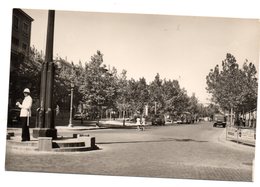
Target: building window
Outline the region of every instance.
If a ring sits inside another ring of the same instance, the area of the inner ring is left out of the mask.
[[[13,16],[13,27],[16,29],[18,29],[19,25],[19,18],[17,16]]]
[[[15,44],[13,45],[19,46],[19,39],[18,39],[14,37],[12,37],[12,44]]]
[[[26,34],[28,34],[29,29],[29,25],[27,23],[23,23],[23,32]]]
[[[27,44],[23,43],[22,45],[22,49],[25,50],[27,49]]]

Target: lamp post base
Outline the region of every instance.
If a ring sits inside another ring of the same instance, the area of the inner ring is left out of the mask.
[[[73,127],[74,126],[71,122],[68,126],[69,127]]]
[[[43,128],[34,128],[33,131],[33,136],[34,138],[43,137],[52,137],[53,139],[57,139],[57,129]]]

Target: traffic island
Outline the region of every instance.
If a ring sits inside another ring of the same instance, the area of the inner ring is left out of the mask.
[[[52,137],[54,139],[58,138],[57,137],[57,129],[45,128],[34,128],[33,131],[33,136],[34,138],[43,137]]]
[[[92,137],[88,135],[79,135],[75,138],[71,137],[59,137],[53,141],[52,137],[42,137],[34,138],[30,141],[21,142],[20,138],[18,137],[13,137],[8,140],[7,139],[6,145],[7,149],[15,150],[20,151],[26,151],[49,152],[81,152],[85,151],[98,150],[99,148],[96,144],[95,137]]]
[[[95,137],[88,136],[84,135],[79,135],[75,138],[72,138],[64,140],[62,137],[62,139],[53,141],[52,146],[52,151],[61,152],[77,152],[95,150],[99,149],[97,145],[96,147],[95,141]]]

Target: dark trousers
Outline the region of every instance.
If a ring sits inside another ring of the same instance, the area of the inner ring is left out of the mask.
[[[30,137],[29,126],[27,126],[27,121],[28,117],[20,117],[22,126],[22,137],[21,135],[22,141],[30,141]]]

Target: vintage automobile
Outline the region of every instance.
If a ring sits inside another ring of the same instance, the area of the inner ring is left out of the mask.
[[[222,126],[224,129],[226,126],[226,117],[222,114],[215,114],[213,118],[214,124],[213,122],[213,127]]]
[[[88,119],[88,115],[84,113],[81,113],[77,112],[76,114],[75,112],[73,119],[76,120],[84,120]]]
[[[19,126],[20,120],[20,109],[19,109],[13,108],[15,109],[9,109],[8,114],[8,126],[10,127],[14,127]]]
[[[157,115],[153,116],[151,121],[152,123],[152,125],[165,125],[165,119],[163,115]]]
[[[194,120],[192,114],[189,112],[182,112],[180,115],[179,119],[177,121],[178,124],[189,124],[194,123]]]

